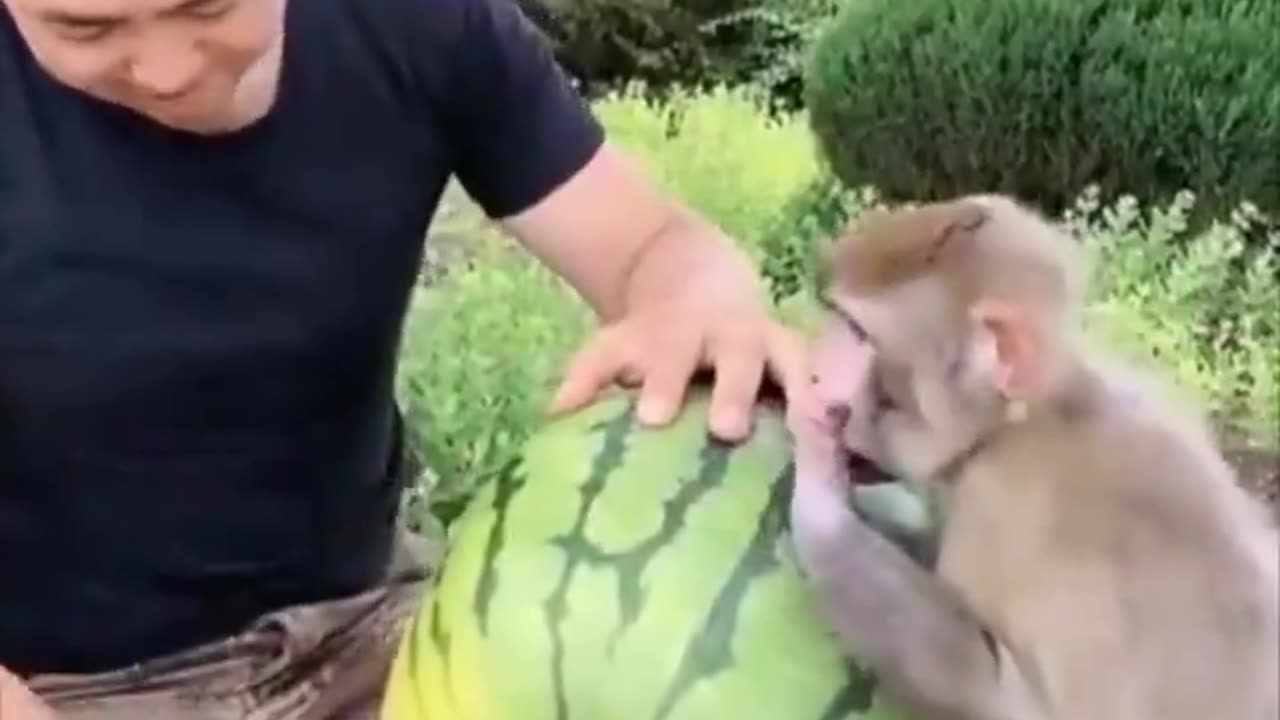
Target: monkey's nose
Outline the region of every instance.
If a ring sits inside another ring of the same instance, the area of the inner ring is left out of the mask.
[[[843,430],[851,418],[851,409],[846,403],[835,403],[829,405],[826,409],[826,417],[835,425],[837,430]]]

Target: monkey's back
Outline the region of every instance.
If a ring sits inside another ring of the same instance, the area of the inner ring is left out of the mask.
[[[1199,427],[1150,395],[1118,396],[1103,389],[1075,412],[1040,420],[1014,431],[973,463],[954,488],[939,559],[939,573],[950,580],[1014,653],[1027,677],[1055,706],[1050,718],[1103,720],[1275,718],[1280,628],[1277,619],[1277,542],[1261,508],[1236,484],[1231,470]]]

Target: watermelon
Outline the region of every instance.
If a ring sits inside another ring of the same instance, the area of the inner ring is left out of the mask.
[[[660,429],[640,425],[633,416],[634,394],[621,390],[574,414],[552,420],[533,433],[516,464],[477,492],[450,530],[448,549],[432,590],[406,629],[389,680],[381,717],[392,720],[906,720],[885,704],[872,675],[841,654],[795,565],[787,533],[791,479],[789,440],[780,406],[762,403],[750,439],[730,446],[707,434],[708,391],[695,385],[678,420]]]

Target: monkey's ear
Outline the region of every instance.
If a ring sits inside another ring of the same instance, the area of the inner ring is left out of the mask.
[[[976,241],[976,232],[989,219],[987,210],[983,205],[970,201],[960,201],[937,206],[933,216],[928,219],[929,227],[927,235],[932,240],[925,262],[930,265],[942,256],[962,257],[971,251]]]
[[[1012,303],[984,298],[971,306],[970,315],[975,327],[975,337],[981,351],[982,364],[996,390],[1010,400],[1025,399],[1034,392],[1040,372],[1041,355],[1031,320],[1026,310]]]

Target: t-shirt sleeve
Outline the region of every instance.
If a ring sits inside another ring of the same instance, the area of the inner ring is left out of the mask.
[[[414,19],[434,25],[411,50],[420,73],[440,81],[439,108],[434,114],[442,121],[459,182],[491,217],[503,217],[517,213],[537,203],[582,168],[603,142],[603,129],[555,60],[550,42],[512,0],[408,0],[421,17]]]

